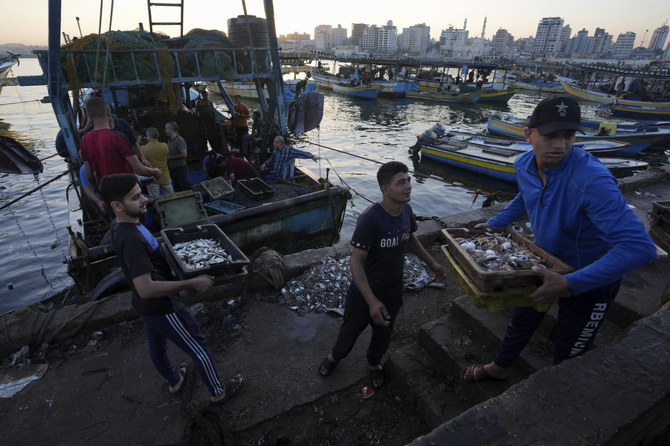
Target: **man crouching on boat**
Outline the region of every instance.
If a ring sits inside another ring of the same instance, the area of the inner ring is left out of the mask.
[[[446,270],[430,256],[414,234],[418,227],[412,209],[409,204],[412,188],[407,166],[402,163],[394,161],[383,164],[377,172],[377,179],[383,196],[382,200],[368,207],[359,217],[351,242],[353,249],[350,266],[352,279],[345,302],[344,317],[337,340],[331,352],[319,366],[320,376],[328,377],[339,361],[348,355],[359,336],[369,324],[372,329],[372,336],[367,352],[368,368],[372,386],[377,389],[384,384],[384,374],[381,361],[388,348],[394,323],[402,304],[403,270],[406,250],[412,252],[428,265],[439,281],[446,280]]]
[[[143,196],[135,174],[113,174],[102,178],[100,189],[103,199],[113,210],[118,224],[111,227],[113,244],[125,275],[132,287],[132,306],[140,315],[145,328],[151,360],[158,371],[168,382],[170,394],[176,395],[182,391],[185,385],[186,365],[176,369],[171,363],[167,355],[167,340],[171,341],[191,357],[202,379],[208,388],[213,402],[225,402],[239,390],[244,379],[240,374],[224,383],[220,381],[208,344],[191,312],[178,298],[177,293],[182,290],[191,289],[201,292],[213,287],[213,278],[205,274],[190,279],[174,281],[170,279],[170,268],[161,254],[157,240],[140,222],[140,216],[146,213],[147,198]]]

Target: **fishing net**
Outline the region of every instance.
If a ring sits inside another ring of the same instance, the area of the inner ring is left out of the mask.
[[[233,80],[235,76],[235,72],[233,68],[232,60],[229,53],[221,51],[215,51],[214,48],[231,48],[229,40],[225,33],[217,30],[207,30],[196,28],[187,33],[184,37],[184,49],[193,49],[198,51],[180,53],[180,64],[183,74],[196,76],[197,72],[196,53],[200,67],[200,74],[204,76],[217,76],[224,80]],[[211,50],[203,50],[208,48]]]

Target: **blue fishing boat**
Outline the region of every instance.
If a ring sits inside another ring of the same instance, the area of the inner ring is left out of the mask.
[[[173,225],[171,218],[178,214],[181,228],[213,223],[219,226],[245,254],[250,255],[258,248],[266,246],[285,254],[330,245],[338,240],[347,202],[351,195],[347,188],[316,177],[308,170],[296,166],[291,176],[272,186],[273,194],[249,195],[237,186],[229,200],[235,204],[233,212],[223,215],[217,212],[208,213],[201,203],[211,197],[199,185],[207,177],[201,169],[202,161],[207,152],[207,143],[198,117],[193,114],[195,103],[191,92],[194,85],[212,83],[217,85],[231,116],[234,104],[222,83],[255,81],[263,115],[268,121],[268,139],[270,129],[288,137],[287,108],[283,100],[284,90],[274,23],[274,11],[272,0],[263,0],[267,17],[260,22],[253,16],[242,16],[228,21],[230,41],[219,31],[211,32],[218,40],[216,44],[200,45],[197,39],[187,34],[165,42],[164,37],[142,31],[116,32],[111,35],[86,36],[61,48],[61,0],[49,0],[49,51],[36,51],[48,85],[49,99],[60,127],[73,182],[67,187],[67,199],[70,204],[69,225],[68,272],[85,291],[101,281],[118,264],[111,244],[104,237],[110,222],[99,218],[80,192],[79,122],[82,91],[104,88],[103,94],[115,114],[124,118],[138,130],[152,126],[162,130],[166,121],[175,121],[188,145],[191,191],[160,197],[155,204],[157,211],[146,225],[157,232]],[[260,42],[243,37],[249,26],[262,26],[268,41]],[[96,52],[84,45],[99,43],[106,73],[94,72]],[[220,112],[217,116],[217,137],[226,138],[227,121]],[[177,212],[159,212],[168,202],[179,205]],[[132,41],[128,48],[119,48],[119,42]],[[231,33],[231,21],[241,32]],[[241,40],[233,41],[233,33]],[[110,49],[112,39],[116,47]]]
[[[343,82],[332,84],[332,89],[334,92],[358,98],[369,99],[373,99],[377,97],[380,93],[381,87],[377,85],[352,85],[349,83]]]
[[[608,132],[606,131],[607,125],[597,130],[588,128],[584,128],[584,134],[577,133],[576,140],[578,142],[588,140],[608,140],[629,143],[629,147],[618,153],[619,156],[634,156],[654,145],[670,138],[670,128],[663,128],[659,127],[651,128],[644,128],[638,131],[618,131],[615,127]],[[504,119],[488,116],[487,130],[489,133],[496,134],[518,139],[525,139],[523,132],[527,125],[527,121],[522,119],[514,118],[508,118]]]
[[[432,160],[502,181],[516,183],[516,177],[514,167],[514,161],[516,157],[532,149],[531,144],[516,143],[512,142],[508,147],[498,141],[492,141],[484,142],[485,138],[481,137],[472,137],[468,139],[460,139],[452,137],[447,137],[431,144],[420,144],[421,157]],[[641,170],[648,168],[648,163],[642,161],[618,158],[598,158],[611,171],[620,172],[626,170]],[[587,146],[583,144],[575,144],[573,150],[584,150]]]

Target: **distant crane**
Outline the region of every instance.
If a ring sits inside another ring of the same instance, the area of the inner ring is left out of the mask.
[[[646,41],[647,32],[648,34],[648,29],[646,29],[645,32],[644,36],[640,45],[640,47],[643,47],[644,43],[645,39]]]

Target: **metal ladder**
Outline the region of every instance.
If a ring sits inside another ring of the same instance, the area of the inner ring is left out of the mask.
[[[183,24],[184,4],[184,0],[179,0],[172,3],[160,2],[152,2],[151,0],[147,0],[149,20],[149,24],[150,32],[154,33],[153,32],[153,25],[161,25],[159,26],[167,25],[179,25],[180,29],[180,39],[183,39]],[[180,22],[154,22],[152,18],[152,7],[180,7]]]

